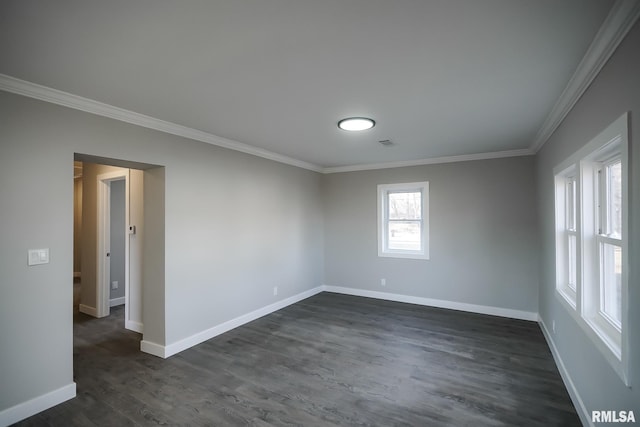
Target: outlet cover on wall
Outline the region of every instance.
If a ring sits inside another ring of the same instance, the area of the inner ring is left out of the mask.
[[[386,280],[385,278],[381,278],[380,281],[381,286],[386,286]]]
[[[31,266],[36,265],[45,264],[49,263],[49,248],[45,248],[43,249],[32,249],[28,250],[28,265]]]
[[[278,288],[277,286],[273,288],[273,295],[276,296],[278,295]]]
[[[119,285],[118,281],[112,281],[111,284],[111,289],[113,290],[118,289]]]

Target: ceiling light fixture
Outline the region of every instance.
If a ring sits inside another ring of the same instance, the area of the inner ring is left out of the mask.
[[[338,122],[338,127],[343,130],[348,131],[360,131],[369,129],[375,126],[375,121],[369,118],[359,117],[352,117],[343,119]]]

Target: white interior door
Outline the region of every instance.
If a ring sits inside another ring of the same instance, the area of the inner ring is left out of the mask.
[[[127,168],[122,170],[98,175],[97,180],[98,189],[97,193],[98,208],[97,206],[98,220],[97,258],[96,303],[96,314],[98,318],[110,315],[110,290],[111,250],[110,246],[111,224],[110,212],[111,204],[111,185],[113,181],[125,180],[125,223],[129,225],[129,172]],[[125,268],[124,282],[125,290],[125,312],[127,303],[126,298],[128,285],[129,269],[129,239],[125,238],[125,260],[124,264]],[[122,233],[127,233],[123,228]]]

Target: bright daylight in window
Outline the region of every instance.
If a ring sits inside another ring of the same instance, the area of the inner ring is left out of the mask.
[[[557,289],[569,303],[574,307],[576,306],[576,284],[578,279],[577,268],[578,233],[577,230],[577,193],[576,166],[572,166],[556,175],[556,220],[558,231],[556,244],[558,252],[558,256],[563,259],[558,266],[557,277]]]
[[[378,185],[378,250],[379,256],[388,257],[428,259],[428,181],[415,183]]]
[[[556,201],[556,290],[574,318],[601,351],[622,379],[628,385],[628,341],[627,310],[628,280],[627,173],[628,119],[626,113],[570,158],[554,169]]]
[[[601,286],[600,311],[617,329],[621,329],[621,318],[622,266],[622,164],[619,158],[602,166],[598,172],[601,197],[599,215],[599,232],[597,236],[600,253]]]

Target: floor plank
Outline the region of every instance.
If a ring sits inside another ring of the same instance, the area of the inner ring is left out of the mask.
[[[385,426],[580,426],[580,422],[537,323],[329,293],[321,293],[164,360],[139,352],[140,334],[124,330],[123,307],[113,307],[111,316],[97,320],[78,312],[74,314],[74,375],[79,396],[21,422],[19,426],[138,426],[157,425],[228,426],[241,425],[264,426],[347,426],[358,425]]]

